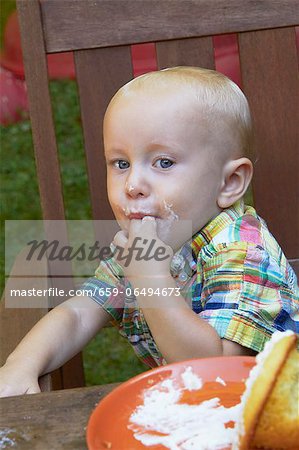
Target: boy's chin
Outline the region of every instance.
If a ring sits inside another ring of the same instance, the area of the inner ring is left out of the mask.
[[[157,219],[157,234],[160,240],[171,247],[175,251],[179,249],[183,244],[192,238],[192,225],[191,221],[175,220],[176,221],[165,219]]]

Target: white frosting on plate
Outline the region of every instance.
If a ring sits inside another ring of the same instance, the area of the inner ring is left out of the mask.
[[[181,376],[185,388],[190,391],[194,390],[198,390],[202,388],[203,384],[202,379],[197,376],[197,375],[193,373],[192,368],[192,367],[188,366],[185,370]]]
[[[171,450],[217,450],[231,444],[234,434],[234,428],[226,428],[225,424],[236,421],[239,416],[239,405],[229,408],[222,406],[218,398],[213,398],[198,404],[179,403],[183,393],[187,391],[192,391],[201,389],[203,385],[202,380],[193,372],[191,367],[187,367],[181,376],[182,388],[172,379],[167,379],[144,391],[142,405],[138,406],[131,416],[129,428],[133,430],[135,439],[140,440],[144,446],[161,445]]]

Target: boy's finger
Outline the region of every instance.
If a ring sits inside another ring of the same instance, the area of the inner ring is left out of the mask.
[[[122,230],[115,234],[113,241],[114,245],[123,248],[125,248],[126,244],[127,246],[128,239],[126,236],[125,232]]]
[[[141,227],[144,234],[152,236],[157,237],[157,231],[156,233],[157,227],[156,219],[153,217],[149,216],[145,216],[142,220]]]
[[[135,236],[138,235],[140,236],[141,224],[141,220],[134,219],[130,221],[129,230],[129,237]]]
[[[142,237],[147,236],[157,237],[156,230],[156,221],[154,217],[149,216],[145,216],[142,220],[132,220],[130,226],[130,236],[138,236]]]

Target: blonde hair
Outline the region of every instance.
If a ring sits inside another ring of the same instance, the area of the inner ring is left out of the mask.
[[[252,122],[248,103],[246,98],[242,91],[234,82],[224,75],[216,71],[197,67],[180,66],[147,73],[132,80],[122,87],[115,95],[112,100],[117,99],[118,96],[127,96],[141,89],[145,89],[149,93],[159,88],[166,92],[174,88],[178,94],[180,89],[189,92],[194,100],[195,107],[200,107],[201,113],[204,113],[209,124],[218,126],[220,118],[229,128],[231,133],[237,139],[238,151],[243,155],[249,154],[251,150],[252,136]]]

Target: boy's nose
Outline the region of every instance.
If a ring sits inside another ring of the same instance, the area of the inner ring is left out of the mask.
[[[141,176],[135,173],[136,174],[130,174],[130,175],[127,179],[125,185],[125,191],[128,196],[134,198],[143,197],[147,197],[149,194],[149,187],[148,183],[143,176]]]

